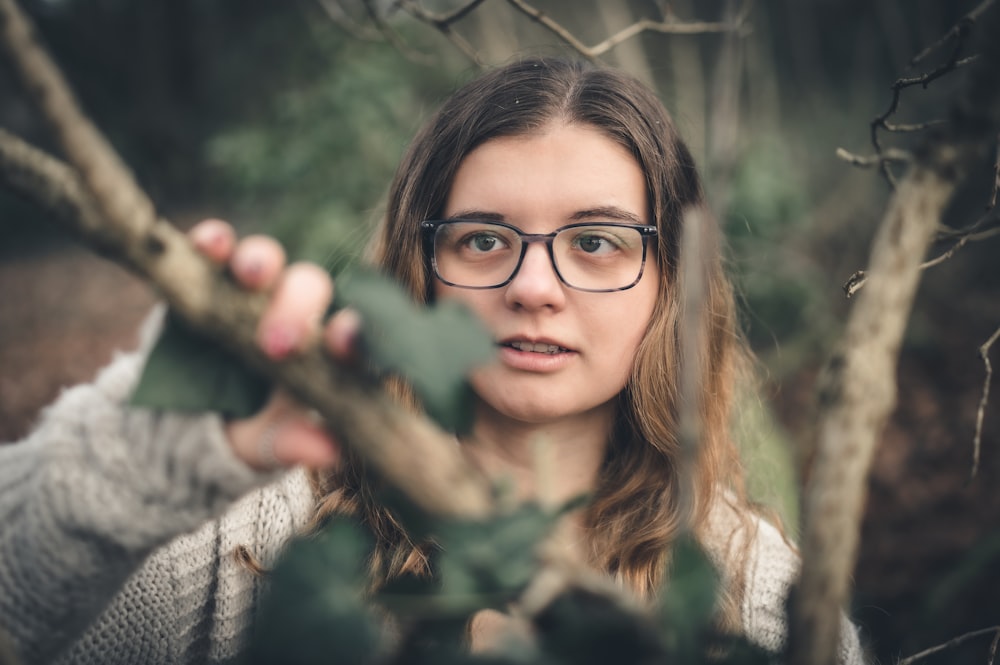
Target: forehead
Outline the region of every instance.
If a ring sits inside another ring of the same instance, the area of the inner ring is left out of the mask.
[[[563,223],[583,210],[615,207],[620,208],[647,222],[649,218],[645,177],[638,163],[629,151],[598,128],[587,124],[558,122],[550,124],[530,134],[491,139],[470,152],[460,164],[452,183],[443,216],[452,217],[467,213],[488,214],[521,226],[536,222],[546,226]]]

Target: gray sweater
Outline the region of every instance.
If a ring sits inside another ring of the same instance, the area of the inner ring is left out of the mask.
[[[65,391],[25,441],[0,447],[0,632],[6,633],[24,665],[39,663],[213,663],[234,658],[248,637],[261,581],[235,560],[235,548],[244,545],[266,566],[273,564],[283,544],[306,524],[315,504],[304,470],[258,474],[232,455],[218,416],[157,413],[123,407],[141,371],[143,353],[121,355],[91,383]],[[742,619],[747,637],[765,648],[778,651],[785,637],[784,599],[798,566],[797,556],[773,527],[760,521],[749,559]],[[723,564],[736,524],[721,516],[712,527],[721,545],[709,548]],[[863,662],[855,629],[845,620],[840,657],[843,663]]]

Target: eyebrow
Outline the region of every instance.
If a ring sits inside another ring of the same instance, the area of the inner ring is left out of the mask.
[[[636,214],[616,206],[601,206],[577,211],[568,219],[573,222],[593,220],[597,219],[604,220],[612,220],[641,225],[647,223]],[[467,210],[458,212],[448,217],[446,221],[457,220],[468,220],[506,222],[505,215],[499,213],[477,210]]]

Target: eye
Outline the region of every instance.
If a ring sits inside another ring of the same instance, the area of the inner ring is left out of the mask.
[[[582,229],[573,237],[571,245],[573,249],[592,255],[605,255],[621,249],[628,244],[610,230],[602,229]]]
[[[488,231],[477,231],[464,236],[460,244],[466,250],[477,253],[490,253],[504,248],[508,245],[497,233]]]
[[[589,253],[599,253],[602,249],[607,249],[608,245],[607,239],[592,235],[578,237],[576,244],[583,251]]]

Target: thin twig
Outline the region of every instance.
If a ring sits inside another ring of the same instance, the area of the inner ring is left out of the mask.
[[[366,26],[356,21],[346,12],[341,4],[338,0],[317,0],[317,3],[330,20],[352,36],[363,41],[367,41],[371,42],[380,40],[380,33],[371,30]]]
[[[429,25],[438,31],[447,39],[464,55],[478,67],[483,67],[484,63],[475,49],[460,35],[452,29],[452,24],[464,17],[485,0],[473,0],[453,11],[447,14],[436,14],[426,9],[417,2],[410,0],[398,0],[398,6],[417,20]]]
[[[971,479],[976,476],[980,460],[981,438],[986,406],[988,402],[990,385],[992,376],[992,367],[989,355],[992,346],[1000,336],[1000,327],[998,327],[986,342],[979,347],[979,352],[984,364],[985,374],[982,392],[977,411],[976,424],[973,446],[973,463],[971,473]]]
[[[956,252],[970,242],[976,242],[988,239],[1000,234],[1000,227],[993,228],[978,232],[974,231],[987,222],[997,219],[997,215],[988,215],[983,217],[974,224],[959,232],[939,233],[937,240],[955,237],[959,237],[954,245],[942,254],[921,264],[919,269],[926,270],[952,258]],[[842,287],[847,298],[853,297],[867,282],[867,275],[865,270],[858,270],[849,277]]]
[[[936,69],[922,76],[908,79],[899,79],[891,85],[892,99],[888,108],[884,113],[872,120],[870,127],[870,139],[876,153],[883,152],[879,136],[879,129],[887,129],[887,121],[898,109],[901,90],[912,85],[922,85],[926,87],[933,80],[959,67],[966,65],[975,60],[975,56],[961,60],[959,58],[971,28],[984,12],[996,1],[986,0],[964,16],[940,39],[915,57],[910,63],[911,67],[923,60],[930,53],[949,41],[954,41],[955,45],[948,60]],[[897,185],[896,179],[889,167],[888,162],[880,162],[879,167],[881,173],[893,190]]]
[[[408,0],[400,0],[398,5],[408,11],[414,9],[419,12],[421,20],[431,23],[437,27],[448,27],[453,23],[458,22],[482,4],[486,0],[471,0],[465,4],[445,14],[437,14],[423,7],[419,3]]]
[[[378,11],[373,0],[363,0],[363,4],[369,17],[375,26],[388,42],[402,54],[406,59],[419,64],[429,65],[434,61],[432,57],[424,53],[417,51],[409,46],[385,21],[381,16]]]
[[[961,635],[945,643],[930,648],[898,661],[896,665],[910,665],[915,662],[929,656],[954,647],[958,646],[971,639],[992,633],[1000,634],[1000,625],[999,625],[975,631]]]
[[[700,34],[738,32],[743,28],[751,5],[750,0],[745,0],[736,18],[731,22],[679,22],[671,20],[657,21],[642,19],[628,26],[594,46],[587,46],[568,30],[545,13],[524,0],[506,0],[510,5],[544,27],[566,44],[588,59],[594,60],[622,42],[647,31],[669,34]]]
[[[946,120],[940,119],[918,123],[901,123],[897,124],[887,122],[883,123],[883,128],[889,132],[900,133],[905,133],[921,131],[945,124]]]
[[[1000,643],[1000,631],[999,629],[991,642],[990,650],[988,657],[987,665],[992,665],[994,664],[998,646]]]
[[[837,148],[836,153],[837,157],[853,165],[864,168],[869,168],[873,166],[878,166],[885,162],[908,163],[912,162],[913,156],[910,152],[894,148],[890,148],[874,155],[864,156],[852,153],[842,148]]]
[[[910,60],[909,66],[912,67],[918,64],[936,50],[951,40],[963,37],[968,28],[979,19],[984,12],[996,1],[994,0],[986,0],[963,17],[937,41],[926,48]]]
[[[993,189],[990,201],[987,207],[988,211],[994,209],[996,205],[998,196],[998,191],[1000,191],[1000,135],[997,136],[997,143],[996,156],[993,169],[994,173],[994,178]]]
[[[982,238],[982,233],[990,233],[994,230],[980,231],[994,222],[1000,222],[1000,211],[991,211],[968,226],[958,229],[953,229],[948,227],[944,227],[938,230],[936,240],[941,241],[956,238],[960,238],[967,235],[977,235],[977,240]]]

